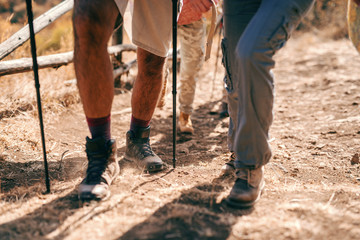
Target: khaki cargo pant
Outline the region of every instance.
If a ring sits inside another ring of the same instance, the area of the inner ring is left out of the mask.
[[[132,42],[139,47],[159,56],[166,57],[172,40],[172,0],[114,0],[122,16],[123,16],[127,7],[133,8],[132,22],[131,23]]]
[[[179,83],[179,101],[180,105],[179,107],[180,111],[187,114],[191,114],[193,110],[193,103],[195,95],[196,85],[199,73],[204,61],[205,45],[206,30],[206,26],[205,22],[202,18],[201,20],[186,25],[178,26],[178,36],[180,44],[180,58],[181,56]]]

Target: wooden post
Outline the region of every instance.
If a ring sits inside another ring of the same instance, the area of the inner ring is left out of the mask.
[[[113,33],[112,42],[113,47],[114,45],[118,45],[123,44],[123,26],[121,26]],[[119,54],[115,55],[115,59],[120,63],[122,63],[122,53],[120,52]]]
[[[117,28],[114,32],[112,38],[112,45],[116,45],[123,44],[123,19],[120,14],[119,15],[116,21],[115,27],[117,27]],[[122,54],[121,52],[113,56],[113,68],[115,69],[120,67],[123,65],[122,58]],[[115,87],[121,87],[121,75],[120,75],[114,79],[114,83]]]

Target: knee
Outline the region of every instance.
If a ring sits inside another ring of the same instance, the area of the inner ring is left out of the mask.
[[[255,63],[256,61],[256,55],[253,48],[245,47],[240,44],[239,44],[236,49],[236,56],[239,61],[243,63]]]
[[[274,62],[272,58],[273,58],[274,53],[273,52],[270,48],[266,48],[266,46],[265,45],[261,47],[256,47],[256,45],[242,44],[240,41],[236,48],[236,56],[238,61],[243,64],[262,67],[260,66],[273,66]]]
[[[109,17],[106,17],[106,14],[104,14],[104,10],[98,5],[99,1],[93,1],[79,0],[75,2],[73,17],[73,25],[75,37],[75,41],[82,39],[99,44],[106,44],[111,34],[113,29],[109,23]]]

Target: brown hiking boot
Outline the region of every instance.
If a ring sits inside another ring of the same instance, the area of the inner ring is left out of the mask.
[[[228,108],[228,104],[226,102],[222,102],[221,107],[220,113],[219,114],[221,119],[224,118],[225,118],[229,117]]]
[[[155,154],[151,148],[149,136],[150,136],[150,126],[146,128],[139,129],[135,132],[131,130],[127,132],[126,137],[126,144],[125,159],[135,162],[139,168],[144,169],[149,172],[154,172],[163,170],[164,164],[160,158]]]
[[[118,162],[116,158],[116,143],[114,139],[106,141],[104,138],[99,138],[91,139],[87,137],[86,140],[86,150],[88,161],[88,167],[86,172],[86,176],[79,186],[78,191],[78,195],[80,200],[99,200],[108,198],[110,195],[110,191],[109,187],[116,177],[119,175],[120,169]]]
[[[180,132],[185,133],[193,134],[194,132],[193,125],[192,127],[192,122],[190,118],[190,115],[182,112],[180,112],[179,120],[179,124]]]
[[[227,204],[232,207],[237,208],[249,208],[253,206],[260,198],[260,196],[265,184],[263,178],[264,166],[256,169],[249,169],[247,168],[237,169],[236,174],[237,178],[233,187],[229,195],[226,200]]]
[[[229,158],[229,161],[224,164],[221,169],[221,173],[224,175],[227,174],[235,173],[235,162],[234,164],[235,158],[235,154],[236,153],[232,152]]]

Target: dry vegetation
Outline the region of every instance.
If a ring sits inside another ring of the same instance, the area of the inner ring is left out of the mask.
[[[313,10],[307,17],[299,27],[298,32],[311,31],[321,37],[335,39],[341,39],[347,36],[346,23],[345,19],[346,1],[338,0],[324,0],[322,1],[317,1]],[[44,100],[45,109],[57,110],[79,102],[75,86],[67,83],[74,78],[73,66],[69,66],[58,69],[49,69],[40,71],[42,93]],[[0,97],[0,119],[6,116],[17,114],[22,110],[37,110],[32,106],[36,106],[35,99],[35,91],[33,90],[32,73],[1,77],[0,84],[3,93]],[[68,13],[60,19],[38,34],[36,38],[37,44],[37,52],[39,56],[68,51],[73,50],[73,41],[71,19],[71,13]],[[1,43],[22,27],[26,21],[25,2],[18,0],[0,0],[0,28],[1,30],[0,41]],[[34,16],[38,16],[61,1],[59,0],[53,1],[39,0],[34,2]],[[5,58],[3,61],[25,57],[30,57],[30,47],[28,42]]]
[[[48,156],[52,188],[51,194],[43,195],[44,188],[42,156],[34,86],[32,73],[10,75],[0,78],[0,221],[0,239],[236,239],[360,239],[360,170],[359,163],[360,143],[359,93],[360,57],[347,38],[345,18],[346,1],[340,0],[318,0],[314,9],[301,25],[288,44],[276,57],[278,61],[275,69],[276,89],[275,119],[271,132],[273,155],[271,163],[266,166],[266,191],[255,209],[244,211],[230,209],[221,202],[229,191],[233,181],[231,176],[221,177],[218,170],[228,157],[226,142],[228,119],[219,119],[216,113],[220,104],[223,71],[219,64],[217,76],[213,82],[217,46],[213,46],[213,56],[201,71],[196,95],[193,119],[196,131],[193,137],[179,135],[177,141],[178,166],[175,170],[169,169],[160,174],[150,175],[141,173],[127,162],[121,161],[122,173],[112,188],[112,197],[105,202],[80,205],[76,196],[76,189],[86,168],[84,149],[84,138],[88,133],[75,84],[69,80],[74,79],[73,66],[41,70],[40,75]],[[157,109],[152,123],[153,129],[151,140],[155,150],[167,163],[171,165],[172,97],[169,86],[164,109]],[[69,13],[38,35],[37,40],[40,55],[44,55],[72,50],[71,14]],[[112,120],[113,137],[117,138],[119,156],[123,155],[125,142],[124,135],[128,128],[130,108],[130,91],[117,91],[114,102]],[[21,11],[21,1],[0,0],[0,42],[4,40],[23,26],[25,19],[14,11]],[[7,57],[3,61],[29,56],[29,46],[26,44]],[[35,1],[36,16],[60,1],[40,1]],[[12,20],[17,15],[18,21]]]

